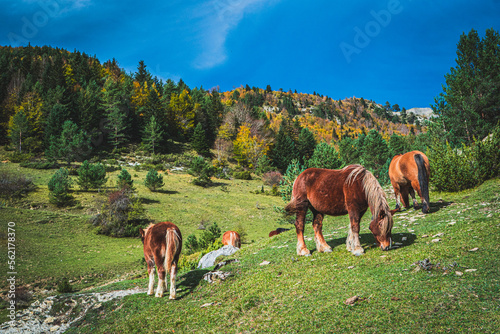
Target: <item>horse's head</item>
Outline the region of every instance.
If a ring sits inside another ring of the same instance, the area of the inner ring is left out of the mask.
[[[384,251],[389,250],[392,245],[391,231],[393,226],[393,221],[392,214],[398,210],[384,211],[386,210],[380,210],[377,216],[372,220],[369,228],[375,237],[378,246]]]

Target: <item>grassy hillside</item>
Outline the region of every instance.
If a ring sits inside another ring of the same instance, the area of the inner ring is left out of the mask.
[[[178,277],[178,300],[159,299],[139,294],[108,302],[88,313],[70,332],[79,333],[95,333],[174,332],[178,333],[265,332],[273,333],[352,332],[495,332],[500,322],[500,276],[498,259],[500,255],[500,179],[491,180],[476,189],[453,194],[431,192],[431,214],[425,215],[411,209],[396,215],[392,238],[401,245],[387,253],[372,247],[374,240],[368,229],[368,214],[362,221],[361,241],[366,253],[360,257],[354,257],[345,250],[348,216],[326,219],[324,230],[327,241],[333,248],[333,254],[315,253],[311,225],[306,226],[307,244],[313,252],[311,257],[297,257],[295,249],[296,238],[293,230],[269,239],[266,233],[279,226],[276,222],[279,216],[271,206],[284,204],[280,198],[253,194],[249,192],[260,189],[262,181],[225,181],[220,185],[207,189],[191,186],[188,174],[171,174],[165,177],[165,192],[151,194],[141,185],[137,185],[139,195],[145,199],[147,212],[156,220],[171,220],[179,225],[184,236],[194,232],[201,221],[217,222],[225,231],[242,222],[254,243],[246,244],[233,257],[240,260],[221,269],[232,273],[226,281],[210,284],[200,278],[208,270],[194,270]],[[76,290],[96,286],[95,291],[126,289],[138,286],[146,288],[147,282],[140,241],[133,238],[115,239],[94,234],[85,219],[93,213],[92,203],[100,193],[73,193],[80,205],[68,210],[56,209],[47,203],[46,174],[37,171],[32,175],[40,187],[24,201],[0,210],[3,232],[6,221],[16,221],[16,261],[21,284],[30,289],[54,289],[61,278],[70,279]],[[97,287],[116,278],[127,279],[101,288]],[[144,172],[130,171],[134,179],[143,179]],[[346,305],[345,301],[354,295],[360,298],[352,305]],[[2,251],[0,262],[7,263],[6,254]],[[17,164],[9,164],[10,170],[18,170]],[[392,195],[388,194],[390,205],[394,206]],[[2,250],[7,238],[2,234]],[[259,265],[268,260],[269,265]]]

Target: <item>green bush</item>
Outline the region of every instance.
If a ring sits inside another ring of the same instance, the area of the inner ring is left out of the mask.
[[[200,186],[205,187],[212,183],[211,178],[214,174],[214,167],[207,163],[203,157],[198,156],[193,158],[190,164],[190,168],[188,171],[189,174],[196,177],[192,182],[196,185]]]
[[[234,172],[233,173],[233,178],[243,180],[252,180],[252,179],[250,171],[236,171]]]
[[[78,170],[78,176],[77,183],[83,190],[100,188],[102,186],[107,182],[106,173],[105,167],[101,163],[93,164],[89,163],[86,159],[82,164]]]
[[[476,140],[470,147],[463,144],[461,149],[452,148],[450,144],[436,140],[427,152],[430,161],[431,173],[431,182],[436,189],[442,191],[458,191],[475,187],[479,185],[490,178],[500,175],[500,126],[497,126],[491,134],[482,141]]]
[[[215,221],[210,227],[202,232],[202,234],[199,239],[193,234],[189,235],[184,243],[186,250],[187,254],[192,254],[199,251],[203,251],[207,252],[221,248],[222,244],[218,248],[214,248],[213,244],[220,238],[221,234],[221,230]]]
[[[28,162],[33,156],[32,154],[28,153],[22,153],[18,151],[16,151],[8,155],[8,160],[9,158],[10,162],[17,163]]]
[[[133,182],[132,178],[130,174],[126,169],[122,169],[121,173],[118,176],[117,184],[118,188],[123,189],[121,188],[127,187],[131,189],[133,189]]]
[[[293,188],[293,184],[298,175],[306,169],[306,167],[301,165],[298,159],[293,159],[291,163],[288,166],[285,174],[282,181],[280,183],[280,191],[282,198],[285,202],[289,202],[291,198]]]
[[[49,202],[58,206],[62,206],[67,205],[72,201],[73,197],[69,194],[70,188],[72,184],[72,180],[70,179],[68,170],[65,168],[61,168],[54,173],[50,180],[48,184],[49,194]]]
[[[19,163],[21,164],[19,165],[24,168],[39,169],[52,169],[59,168],[59,165],[56,163],[55,162],[43,161],[25,162],[27,161]]]
[[[120,190],[110,193],[107,200],[101,207],[101,213],[90,220],[93,225],[98,227],[97,233],[117,237],[133,237],[139,235],[139,228],[148,225],[149,221],[145,215],[145,211],[139,198],[133,196],[133,192],[127,186]]]
[[[158,173],[155,169],[151,169],[147,174],[144,183],[146,187],[150,189],[150,191],[157,191],[155,190],[164,186],[163,177],[163,176]]]
[[[21,197],[32,191],[36,189],[36,187],[32,181],[32,180],[23,176],[16,176],[11,174],[7,172],[0,172],[0,198],[14,198]]]
[[[478,167],[471,147],[463,145],[461,149],[455,149],[451,147],[449,143],[443,144],[438,143],[432,146],[427,152],[430,161],[431,173],[430,180],[433,186],[439,191],[458,191],[474,187],[480,183],[478,176],[476,171]]]

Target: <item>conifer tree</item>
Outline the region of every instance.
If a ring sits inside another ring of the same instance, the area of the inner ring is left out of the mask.
[[[152,191],[156,191],[159,188],[163,187],[164,183],[163,180],[163,176],[158,173],[155,169],[151,169],[147,174],[145,180],[144,185]]]
[[[147,123],[143,132],[143,141],[148,149],[152,151],[153,154],[155,154],[155,150],[163,139],[164,132],[162,130],[160,126],[157,122],[154,114],[150,119],[148,123]]]
[[[299,154],[299,155],[303,162],[309,160],[312,156],[315,150],[316,146],[316,141],[312,132],[307,128],[303,128],[300,133],[298,139],[297,143],[297,147]]]
[[[206,139],[205,132],[201,123],[198,123],[194,131],[191,144],[193,149],[199,154],[203,156],[209,156],[210,154],[210,148]]]
[[[342,166],[342,162],[337,151],[334,146],[323,141],[317,145],[311,158],[307,162],[308,167],[318,168],[337,169]]]
[[[126,121],[127,114],[123,105],[122,105],[120,92],[118,84],[110,77],[108,77],[104,85],[103,106],[107,120],[104,127],[109,131],[108,134],[111,143],[116,148],[121,144],[125,142],[126,138],[127,120]]]

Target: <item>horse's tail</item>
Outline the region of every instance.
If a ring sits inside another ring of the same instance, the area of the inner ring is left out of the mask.
[[[418,180],[420,188],[421,193],[425,202],[423,205],[422,212],[427,213],[429,209],[429,186],[428,182],[429,176],[427,173],[427,170],[425,166],[425,162],[423,156],[420,154],[415,154],[414,159],[416,163],[418,171]]]
[[[284,210],[285,210],[287,216],[295,214],[297,212],[296,207],[296,201],[294,197],[292,197],[289,203],[285,206]]]
[[[167,273],[170,273],[171,268],[172,264],[177,262],[178,260],[182,245],[182,239],[178,231],[174,228],[168,228],[166,234],[166,247],[165,254],[164,267]]]

